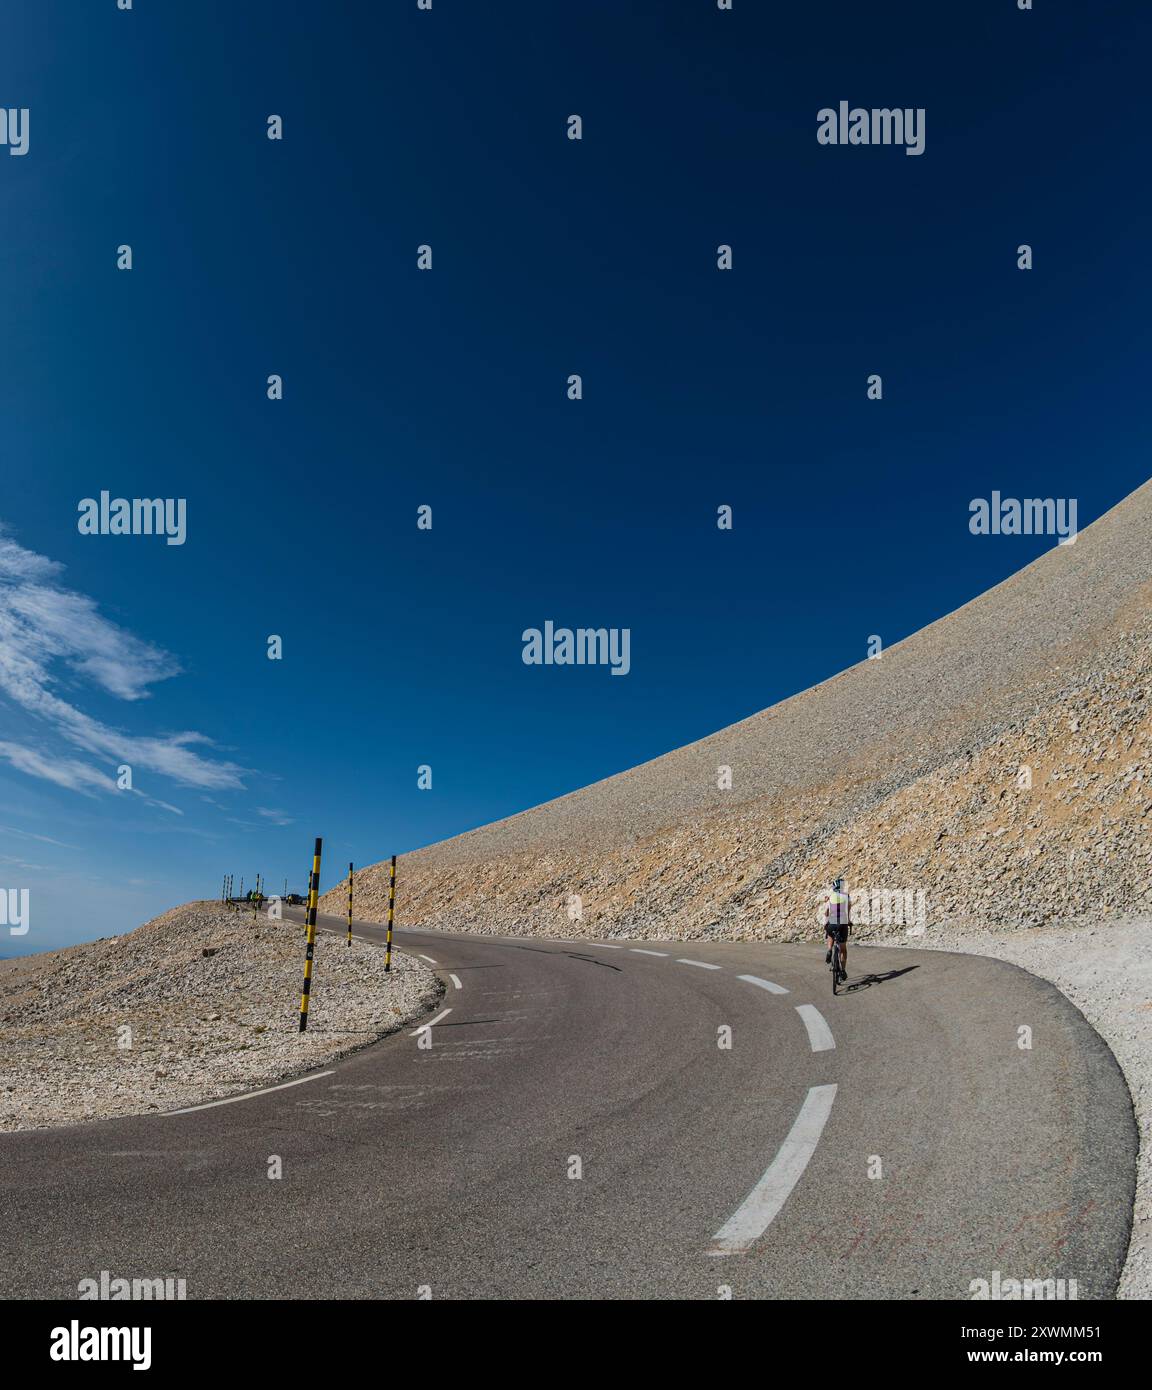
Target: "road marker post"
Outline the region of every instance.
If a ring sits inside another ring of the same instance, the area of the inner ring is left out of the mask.
[[[306,890],[305,899],[305,928],[307,931],[307,906],[308,894]],[[307,875],[306,880],[307,882]]]
[[[316,922],[322,846],[322,837],[316,837],[312,867],[309,883],[309,892],[306,919],[306,930],[307,934],[305,968],[300,1012],[299,1033],[305,1032],[307,1027],[316,934]]]
[[[352,941],[353,899],[353,883],[354,865],[350,862],[349,868],[347,911],[347,940],[346,945],[350,948]]]
[[[385,971],[390,973],[393,936],[396,868],[396,856],[392,854],[390,868],[389,899],[388,909],[386,939]]]
[[[253,899],[253,921],[256,921],[261,898],[261,877],[258,873],[256,881],[256,886],[255,895]]]

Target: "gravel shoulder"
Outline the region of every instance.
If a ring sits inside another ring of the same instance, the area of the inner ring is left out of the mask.
[[[1118,1296],[1123,1299],[1152,1299],[1152,921],[1142,920],[1094,926],[1050,927],[991,933],[929,927],[924,936],[903,941],[885,937],[883,944],[975,954],[1009,961],[1056,985],[1081,1012],[1108,1045],[1124,1073],[1134,1106],[1141,1138],[1132,1237]]]
[[[177,907],[132,932],[62,950],[0,962],[0,1131],[32,1129],[180,1108],[286,1080],[373,1043],[431,1010],[444,988],[427,966],[403,952],[394,952],[391,973],[384,973],[382,951],[364,942],[318,932],[308,1032],[297,1032],[305,944],[300,924],[222,908],[219,903],[197,902]]]

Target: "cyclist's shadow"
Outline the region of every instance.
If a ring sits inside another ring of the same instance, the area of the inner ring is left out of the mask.
[[[869,974],[856,981],[850,981],[844,987],[845,994],[886,982],[904,975],[920,967],[918,964],[880,974]]]

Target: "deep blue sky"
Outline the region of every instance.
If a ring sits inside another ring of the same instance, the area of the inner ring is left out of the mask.
[[[411,1],[137,0],[8,0],[0,62],[0,104],[31,108],[29,154],[0,157],[0,404],[6,538],[65,567],[49,584],[87,597],[107,621],[167,654],[181,671],[120,698],[64,645],[43,658],[52,695],[137,739],[197,731],[201,767],[235,763],[234,787],[195,786],[136,765],[137,796],[65,785],[118,763],[68,739],[58,720],[0,691],[0,742],[19,751],[0,763],[0,881],[32,889],[33,930],[0,955],[128,929],[175,902],[216,892],[224,870],[301,886],[314,834],[326,836],[326,878],[528,807],[702,736],[857,662],[873,632],[892,643],[1016,571],[1053,540],[970,536],[967,503],[984,495],[1077,497],[1082,527],[1148,477],[1148,6],[997,2],[783,5],[740,0],[725,14],[710,0],[436,0],[430,14]],[[546,621],[632,629],[632,672],[524,666],[519,634]],[[77,502],[106,488],[118,496],[187,498],[188,543],[78,535]],[[818,145],[815,113],[838,103],[926,108],[926,153]],[[285,401],[265,399],[270,372],[285,376]],[[734,246],[735,270],[714,268],[718,243]],[[1019,243],[1034,244],[1036,269],[1016,270]],[[434,271],[416,271],[416,246],[433,245]],[[284,117],[284,141],[264,138],[269,113]],[[871,372],[884,375],[884,401],[864,397]],[[284,661],[266,660],[268,634],[283,635]],[[565,398],[571,372],[584,375],[585,400]],[[734,531],[716,530],[719,504],[734,506]],[[122,241],[135,251],[130,274],[114,268]],[[419,504],[433,506],[433,532],[416,531]],[[583,142],[565,138],[570,113],[584,117]],[[433,765],[433,790],[416,790],[419,763]]]

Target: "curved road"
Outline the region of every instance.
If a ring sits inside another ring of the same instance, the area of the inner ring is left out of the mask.
[[[1015,967],[980,957],[852,946],[849,993],[835,1000],[816,945],[561,942],[400,931],[397,946],[432,959],[447,990],[425,1034],[412,1026],[300,1083],[196,1110],[0,1136],[0,1197],[5,1215],[0,1296],[74,1299],[82,1277],[185,1278],[188,1297],[541,1298],[969,1298],[972,1279],[1075,1278],[1080,1299],[1114,1297],[1130,1230],[1137,1140],[1128,1091],[1110,1051],[1059,991]],[[283,1179],[268,1179],[269,1156],[281,1156]],[[357,933],[378,942],[383,929],[363,922]],[[1032,1029],[1031,1049],[1017,1045],[1021,1026]]]

